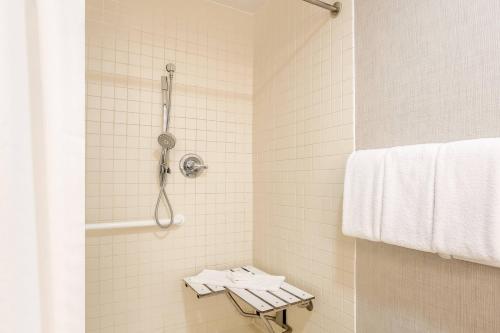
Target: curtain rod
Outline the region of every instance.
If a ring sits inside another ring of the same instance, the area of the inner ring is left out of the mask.
[[[319,0],[302,0],[304,1],[320,7],[325,9],[330,10],[333,16],[337,16],[340,12],[342,7],[342,5],[340,2],[336,2],[332,4],[329,4]]]

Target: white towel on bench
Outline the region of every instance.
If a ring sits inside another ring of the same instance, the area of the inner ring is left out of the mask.
[[[226,271],[208,270],[206,269],[197,275],[191,278],[191,282],[195,283],[202,284],[234,288],[275,291],[279,290],[285,278],[284,276],[276,276],[264,274],[262,275],[255,275],[251,273]]]
[[[228,273],[227,271],[227,277],[234,283],[245,282],[253,279],[255,275],[245,271],[245,272],[238,271],[234,272],[233,271],[229,271]]]

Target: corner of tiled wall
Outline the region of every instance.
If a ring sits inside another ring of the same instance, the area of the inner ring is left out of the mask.
[[[289,280],[317,296],[314,311],[309,312],[299,309],[291,312],[289,319],[295,331],[316,333],[339,332],[355,332],[354,240],[343,236],[341,232],[341,208],[345,162],[353,147],[353,18],[351,1],[343,1],[342,13],[336,18],[332,18],[329,12],[301,1],[270,0],[255,17],[253,154],[254,174],[254,263],[270,272],[286,275]]]

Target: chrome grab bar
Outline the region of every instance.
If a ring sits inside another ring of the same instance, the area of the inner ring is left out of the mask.
[[[302,0],[304,1],[320,7],[328,10],[333,14],[331,15],[336,16],[340,13],[342,6],[343,5],[339,2],[336,2],[332,4],[329,4],[319,0]]]

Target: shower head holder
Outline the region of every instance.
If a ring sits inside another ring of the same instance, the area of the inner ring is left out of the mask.
[[[170,73],[171,74],[176,71],[176,67],[175,64],[171,63],[170,63],[166,65],[166,71]]]

